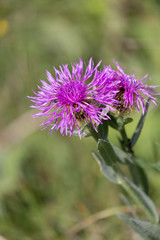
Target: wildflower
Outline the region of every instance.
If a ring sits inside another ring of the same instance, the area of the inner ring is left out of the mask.
[[[121,113],[127,113],[131,111],[136,107],[139,113],[140,107],[141,105],[142,110],[143,115],[146,111],[145,102],[149,102],[146,100],[146,98],[151,100],[155,105],[156,103],[156,98],[151,95],[159,95],[159,93],[156,93],[155,90],[158,86],[148,85],[144,84],[151,79],[147,79],[148,75],[147,73],[142,79],[138,80],[137,79],[134,74],[130,75],[127,75],[117,62],[115,61],[116,66],[119,71],[115,71],[114,76],[114,80],[119,80],[118,87],[119,85],[119,90],[115,96],[116,100],[120,101],[119,102],[117,106],[117,110]]]
[[[102,71],[97,70],[101,62],[101,60],[95,67],[92,58],[89,61],[88,65],[85,70],[83,65],[84,65],[82,60],[81,60],[72,65],[72,71],[69,70],[68,65],[64,65],[60,66],[60,71],[54,68],[55,74],[55,78],[47,71],[47,76],[49,84],[41,79],[42,87],[38,86],[39,91],[37,93],[33,91],[36,96],[34,97],[29,97],[34,104],[30,107],[36,108],[41,111],[38,113],[33,115],[33,117],[38,117],[42,116],[49,117],[40,125],[45,125],[44,129],[50,126],[51,128],[49,133],[56,130],[60,129],[60,133],[63,135],[67,135],[70,131],[70,138],[77,127],[79,137],[81,138],[81,134],[80,127],[89,122],[93,125],[94,129],[96,130],[95,124],[102,124],[101,119],[108,119],[107,112],[114,109],[112,108],[116,102],[114,97],[116,93],[116,88],[114,83],[107,78],[108,74],[106,70]],[[105,111],[101,110],[105,109]]]

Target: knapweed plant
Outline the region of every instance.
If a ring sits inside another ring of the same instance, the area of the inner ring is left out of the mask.
[[[45,121],[42,123],[43,129],[49,128],[49,133],[59,130],[62,135],[77,135],[79,138],[92,136],[97,142],[98,153],[93,152],[93,155],[98,162],[104,176],[112,182],[121,186],[124,191],[123,197],[124,203],[130,206],[133,213],[128,215],[120,213],[116,214],[145,239],[154,240],[160,240],[160,234],[159,217],[155,205],[148,195],[148,180],[144,169],[146,165],[156,168],[156,163],[154,166],[139,159],[135,153],[133,148],[137,142],[139,137],[145,120],[150,102],[156,104],[156,100],[155,96],[160,94],[155,91],[157,86],[147,85],[148,75],[145,75],[142,79],[138,80],[134,74],[130,75],[126,74],[119,64],[115,60],[116,70],[112,70],[111,65],[100,67],[101,61],[95,66],[91,57],[87,66],[81,59],[69,67],[65,65],[60,66],[58,70],[54,67],[55,75],[54,77],[47,70],[47,75],[48,83],[41,79],[42,86],[38,86],[38,92],[34,92],[35,96],[30,98],[33,103],[31,107],[40,110],[32,117],[46,117]],[[133,111],[142,112],[140,119],[132,137],[128,138],[125,126],[134,120],[130,116]],[[108,140],[108,131],[110,127],[115,129],[119,134],[119,140],[121,148],[116,146]]]

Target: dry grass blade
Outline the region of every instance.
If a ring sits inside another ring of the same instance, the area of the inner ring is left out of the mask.
[[[104,210],[99,212],[92,215],[91,215],[82,221],[76,224],[68,230],[65,234],[68,238],[70,238],[77,234],[79,232],[88,227],[92,224],[100,220],[105,219],[109,217],[111,217],[115,215],[115,214],[119,212],[120,213],[131,213],[131,211],[130,207],[124,206],[120,206],[122,207],[117,207]],[[139,208],[135,206],[135,210],[139,211]]]

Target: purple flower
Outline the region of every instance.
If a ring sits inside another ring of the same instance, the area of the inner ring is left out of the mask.
[[[159,86],[148,85],[144,84],[151,79],[146,79],[148,75],[147,73],[142,79],[138,80],[136,78],[134,74],[130,75],[126,75],[124,71],[116,61],[114,61],[119,71],[115,71],[114,76],[114,80],[119,80],[118,87],[119,85],[119,90],[116,95],[116,100],[120,101],[119,102],[117,109],[120,113],[130,112],[135,106],[137,109],[139,113],[139,110],[141,105],[143,115],[146,110],[145,103],[149,101],[146,98],[151,100],[155,105],[156,103],[156,98],[151,95],[158,95],[160,94],[155,92],[155,88]]]
[[[95,67],[92,58],[89,61],[88,65],[85,70],[83,66],[83,61],[81,60],[72,65],[72,71],[69,70],[68,65],[64,65],[60,66],[60,71],[54,68],[55,74],[55,78],[47,71],[47,76],[49,83],[47,83],[41,79],[42,87],[38,86],[39,91],[37,93],[33,91],[36,96],[34,97],[29,97],[34,104],[30,107],[36,108],[41,111],[32,117],[37,117],[44,116],[49,117],[40,125],[45,125],[44,129],[51,126],[49,133],[56,130],[60,129],[61,135],[67,135],[69,131],[72,137],[73,131],[77,128],[79,137],[81,138],[81,134],[80,127],[90,121],[96,131],[95,124],[102,124],[101,119],[108,119],[107,112],[111,110],[114,110],[113,107],[116,102],[115,97],[117,87],[116,86],[115,82],[111,81],[109,75],[108,70],[99,71],[98,68],[101,62],[101,60]]]

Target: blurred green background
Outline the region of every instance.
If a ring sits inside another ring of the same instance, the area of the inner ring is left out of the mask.
[[[120,201],[119,190],[115,185],[107,181],[101,174],[98,166],[90,153],[96,147],[96,143],[90,138],[84,139],[64,137],[57,132],[52,135],[47,135],[47,131],[41,131],[37,126],[41,120],[31,118],[32,111],[29,109],[30,103],[26,96],[32,95],[32,89],[36,90],[40,79],[46,80],[45,72],[47,68],[53,74],[52,65],[57,67],[62,64],[73,62],[80,57],[87,62],[92,55],[95,63],[102,59],[104,65],[110,64],[114,67],[113,59],[119,60],[120,65],[125,68],[128,73],[134,72],[137,77],[142,78],[147,72],[152,79],[150,83],[156,85],[160,84],[160,0],[148,0],[144,1],[136,0],[32,0],[0,0],[0,7],[0,112],[1,116],[0,121],[0,234],[7,239],[16,240],[66,240],[70,239],[77,240],[126,240],[137,239],[131,230],[114,216],[97,222],[71,236],[65,234],[70,228],[88,216],[104,209],[112,208],[124,204]],[[153,162],[160,159],[160,127],[159,123],[160,113],[160,108],[151,105],[143,131],[135,151],[141,157],[148,161]],[[150,194],[160,209],[160,175],[148,169],[147,171],[151,185]],[[128,126],[129,137],[132,133],[140,116],[136,114],[132,117],[136,120]],[[109,136],[112,141],[117,143],[117,134],[112,130]]]

